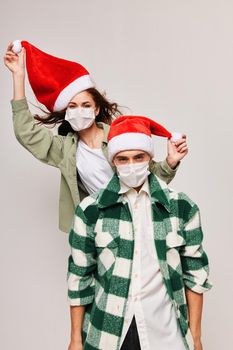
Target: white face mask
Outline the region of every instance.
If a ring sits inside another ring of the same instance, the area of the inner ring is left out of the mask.
[[[65,120],[69,122],[72,128],[76,131],[78,131],[83,130],[88,128],[94,123],[95,117],[95,112],[93,108],[86,108],[78,107],[76,108],[67,108],[65,118]]]
[[[145,181],[147,177],[150,173],[148,169],[149,167],[149,161],[146,161],[146,162],[121,165],[116,166],[119,179],[126,185],[131,188],[135,188],[141,186]]]

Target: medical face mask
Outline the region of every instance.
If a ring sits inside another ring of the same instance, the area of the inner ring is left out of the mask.
[[[119,179],[126,185],[131,188],[135,188],[141,186],[145,181],[147,177],[150,173],[148,169],[149,167],[149,161],[146,161],[146,162],[121,165],[116,166]]]
[[[79,107],[77,108],[67,108],[65,118],[65,120],[69,122],[72,128],[76,131],[78,131],[83,130],[88,128],[94,123],[95,117],[95,112],[93,108],[85,108]]]

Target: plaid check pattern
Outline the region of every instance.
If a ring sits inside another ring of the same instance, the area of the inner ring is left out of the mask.
[[[84,350],[118,350],[119,346],[130,282],[134,247],[134,230],[128,205],[119,193],[120,185],[118,177],[114,175],[106,189],[84,199],[76,209],[73,227],[68,238],[71,246],[71,254],[69,258],[68,277],[68,298],[71,305],[86,305],[83,327],[83,342]],[[186,348],[191,350],[190,333],[188,326],[188,312],[185,295],[185,287],[189,288],[198,293],[202,293],[211,288],[211,284],[208,280],[209,269],[207,256],[202,247],[203,234],[201,230],[199,208],[183,193],[179,193],[171,189],[154,175],[149,174],[149,183],[151,198],[152,216],[154,228],[154,240],[163,280],[176,312],[177,320],[180,326]]]

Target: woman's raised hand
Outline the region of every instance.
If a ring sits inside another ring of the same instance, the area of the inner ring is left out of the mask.
[[[23,47],[21,51],[19,54],[15,54],[12,49],[13,47],[13,43],[10,43],[7,48],[7,51],[4,57],[4,63],[8,69],[12,72],[13,80],[13,99],[16,100],[20,100],[24,98],[25,96],[25,82],[24,84],[25,78],[25,51]]]
[[[12,51],[13,43],[10,43],[7,48],[7,51],[4,57],[4,63],[7,68],[11,71],[13,75],[24,75],[25,73],[25,51],[24,47],[19,54],[16,54]]]

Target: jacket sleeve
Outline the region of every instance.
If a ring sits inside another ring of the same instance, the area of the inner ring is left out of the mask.
[[[150,163],[150,171],[157,176],[163,181],[167,183],[168,184],[172,181],[176,174],[177,168],[178,170],[179,165],[174,169],[170,168],[166,160],[165,160],[161,162],[155,162],[153,159]]]
[[[69,241],[71,248],[71,254],[69,258],[68,269],[68,300],[71,305],[76,306],[89,304],[93,302],[95,291],[95,284],[94,273],[96,269],[95,248],[95,242],[92,230],[92,226],[88,224],[84,212],[79,205],[76,210],[73,227],[69,236]]]
[[[212,286],[212,285],[208,278],[209,276],[209,271],[208,258],[204,250],[202,245],[203,235],[200,218],[200,213],[198,207],[194,204],[188,214],[187,219],[184,226],[184,238],[187,244],[180,250],[182,268],[183,272],[183,280],[186,287],[197,293],[203,293],[209,290]]]
[[[11,102],[13,114],[13,124],[15,135],[20,144],[24,147],[30,152],[38,159],[47,164],[54,166],[58,166],[58,165],[62,159],[63,153],[63,136],[53,135],[51,131],[44,127],[35,123],[35,121],[28,107],[27,103],[26,98],[21,100],[12,100]]]

